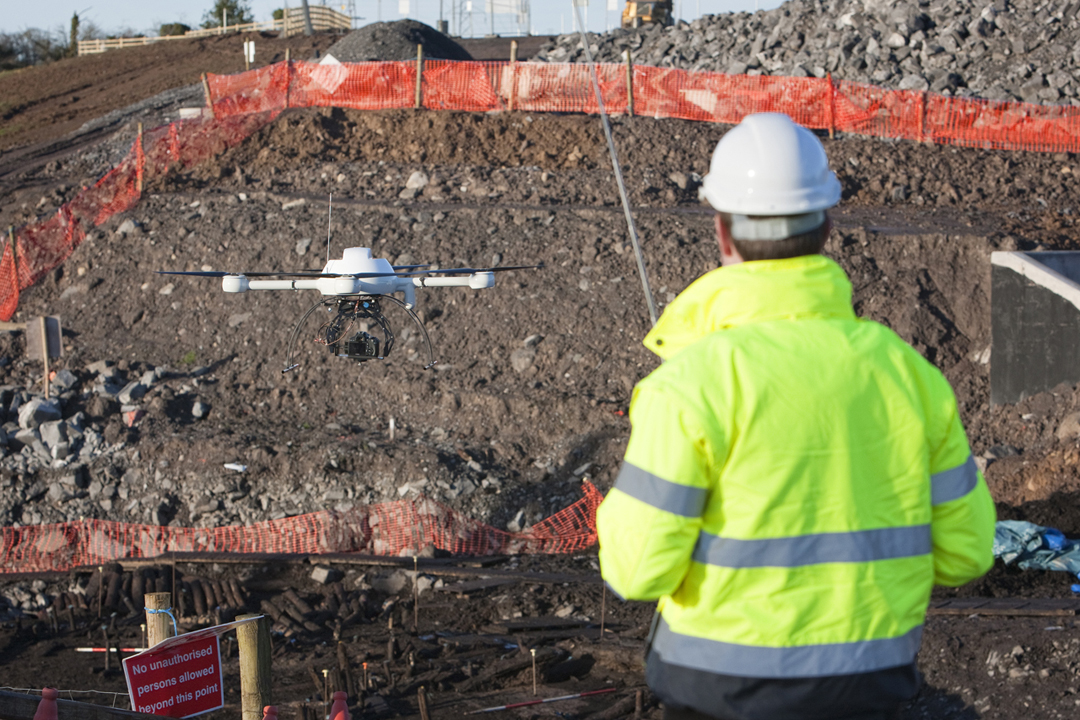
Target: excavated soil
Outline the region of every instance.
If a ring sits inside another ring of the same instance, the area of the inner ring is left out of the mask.
[[[498,527],[522,528],[579,498],[582,478],[610,488],[629,430],[625,412],[633,385],[657,364],[639,344],[649,321],[597,119],[577,116],[321,110],[291,112],[222,156],[153,187],[136,209],[101,226],[60,268],[23,295],[17,320],[48,313],[65,319],[67,355],[60,363],[77,376],[64,416],[82,410],[112,449],[85,464],[90,491],[35,496],[34,483],[48,484],[71,468],[5,473],[0,515],[5,524],[49,522],[80,517],[206,525],[231,524],[424,494]],[[1002,249],[1075,249],[1076,156],[995,152],[844,137],[824,141],[845,188],[828,252],[852,275],[857,312],[891,326],[948,375],[1003,517],[1029,519],[1080,536],[1078,447],[1056,435],[1066,417],[1080,408],[1080,387],[1061,387],[1012,406],[989,406],[990,251]],[[605,600],[609,638],[597,639],[602,600],[592,552],[573,557],[514,559],[494,568],[573,574],[559,582],[528,581],[448,595],[432,589],[421,596],[419,637],[412,637],[411,583],[396,589],[375,577],[384,570],[348,567],[339,590],[307,579],[310,567],[181,565],[177,574],[239,580],[248,611],[279,603],[287,587],[302,595],[310,610],[276,626],[275,699],[295,718],[317,693],[309,672],[336,667],[339,640],[354,682],[365,657],[382,671],[364,717],[415,714],[419,678],[433,694],[433,714],[442,715],[527,699],[533,688],[519,647],[539,649],[543,697],[616,686],[619,701],[597,698],[552,708],[572,717],[616,718],[633,714],[633,689],[643,681],[637,658],[651,611],[646,605]],[[422,289],[417,304],[440,363],[428,371],[425,346],[404,315],[389,311],[399,343],[389,361],[355,366],[303,341],[297,371],[281,375],[291,326],[314,299],[302,294],[222,295],[215,281],[154,275],[155,269],[288,270],[322,266],[330,192],[332,251],[363,245],[399,264],[545,264],[542,270],[503,272],[492,290]],[[1080,634],[1073,617],[1026,618],[931,617],[920,662],[928,685],[902,718],[1057,718],[1076,711]],[[709,215],[696,200],[696,186],[725,127],[645,118],[619,118],[614,127],[655,295],[661,307],[718,260]],[[102,671],[102,657],[73,654],[75,645],[101,644],[91,573],[6,582],[3,592],[30,610],[8,613],[0,632],[0,678],[6,686],[122,690],[122,679]],[[100,161],[83,153],[24,171],[0,204],[0,224],[18,224],[53,211]],[[997,567],[980,582],[948,594],[1068,598],[1069,576]],[[161,373],[140,403],[147,415],[129,429],[113,404],[96,395],[90,364],[102,359],[132,380],[155,368]],[[27,388],[40,379],[40,365],[24,359],[22,334],[0,336],[0,384]],[[53,629],[32,613],[62,593],[91,601]],[[593,629],[525,630],[498,625],[519,617],[576,619]],[[119,603],[112,637],[135,644],[140,620]],[[405,188],[417,170],[429,177],[423,189]],[[399,633],[393,653],[387,648],[391,616]],[[243,475],[222,468],[235,461],[248,466]],[[191,414],[196,402],[210,408],[202,419]],[[644,716],[660,717],[647,695]],[[538,717],[546,713],[523,708],[516,717]],[[225,683],[236,689],[234,659]],[[571,656],[581,663],[550,671]]]

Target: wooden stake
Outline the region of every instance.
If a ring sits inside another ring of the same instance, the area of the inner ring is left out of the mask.
[[[421,720],[430,720],[430,716],[428,708],[425,688],[422,685],[418,690],[418,704],[421,717]]]
[[[329,717],[329,691],[328,682],[329,670],[324,668],[322,671],[323,679],[323,717],[325,718]]]
[[[46,317],[42,316],[39,319],[42,344],[42,356],[44,364],[44,379],[43,377],[45,399],[49,400],[50,396],[49,381],[49,359],[48,346],[47,323]]]
[[[260,619],[238,626],[236,630],[238,644],[241,681],[242,720],[262,720],[264,708],[272,704],[271,667],[271,655],[272,649],[268,619],[262,616]],[[246,614],[236,617],[240,620],[259,616],[250,614]]]
[[[418,634],[419,630],[418,621],[419,597],[418,580],[419,580],[418,569],[418,557],[413,555],[414,567],[414,586],[413,590],[414,600],[414,633]]]
[[[627,105],[627,112],[630,117],[634,116],[633,70],[630,49],[628,48],[624,50],[624,56],[626,68],[626,80],[628,104]]]
[[[835,134],[835,89],[831,75],[831,73],[827,73],[828,89],[829,94],[828,103],[829,138],[834,140]]]
[[[919,119],[919,142],[927,142],[926,131],[925,127],[927,110],[927,92],[923,90],[920,96]]]
[[[202,81],[206,103],[208,109],[212,118],[214,117],[214,112],[210,88],[208,81],[207,73],[202,73]]]
[[[644,698],[644,691],[640,689],[636,691],[635,698],[635,707],[634,716],[635,720],[641,720],[643,712]]]
[[[511,40],[510,62],[511,76],[510,93],[508,105],[508,110],[513,111],[515,102],[517,79],[517,56],[518,44],[516,40]]]
[[[286,47],[286,55],[285,59],[287,72],[287,81],[285,87],[285,108],[290,108],[290,93],[292,77],[292,66],[290,49]]]
[[[534,648],[530,650],[532,665],[532,672],[533,694],[534,698],[538,695],[537,682],[536,657],[536,649]]]
[[[149,612],[153,610],[171,610],[171,593],[148,593],[143,597],[146,610],[147,638],[147,647],[151,648],[172,636],[172,622],[168,614],[161,612]]]
[[[137,133],[138,153],[141,158],[143,155],[143,125],[140,121],[137,126]],[[137,173],[136,183],[137,187],[137,192],[141,194],[143,191],[143,175],[141,163]]]
[[[600,626],[599,641],[602,642],[604,638],[606,613],[606,583],[602,585],[601,622],[600,620]]]
[[[107,673],[110,669],[110,660],[111,652],[110,650],[111,646],[107,626],[103,625],[102,624],[101,629],[104,638],[103,646],[105,649],[105,670]]]
[[[419,110],[422,106],[422,85],[423,63],[423,51],[422,47],[419,43],[417,46],[416,73],[415,98],[414,108]]]

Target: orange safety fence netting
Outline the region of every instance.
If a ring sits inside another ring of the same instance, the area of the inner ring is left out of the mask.
[[[324,511],[244,526],[205,528],[164,527],[102,520],[93,520],[0,529],[0,573],[61,571],[131,558],[151,558],[175,552],[318,554],[349,552],[391,556],[416,555],[429,546],[458,555],[477,555],[578,552],[596,543],[595,514],[603,495],[586,481],[582,499],[519,534],[503,531],[469,518],[443,504],[423,498],[413,501],[396,501],[354,508],[345,512]]]
[[[870,135],[996,149],[1080,152],[1080,107],[1069,105],[1047,105],[948,97],[926,92],[894,90],[830,79],[731,75],[634,65],[629,87],[625,65],[601,63],[594,67],[606,110],[615,114],[629,112],[632,100],[635,115],[735,124],[752,112],[784,112],[806,127]],[[138,203],[143,187],[177,169],[188,168],[247,138],[286,108],[330,106],[369,110],[414,107],[416,100],[417,65],[412,62],[377,62],[331,65],[289,61],[233,75],[208,75],[214,118],[173,123],[144,133],[123,161],[92,186],[85,188],[53,216],[19,228],[0,256],[0,320],[9,320],[17,308],[19,293],[64,261],[92,229]],[[588,65],[578,64],[431,61],[424,63],[421,80],[421,103],[424,108],[480,112],[510,109],[532,112],[599,112]]]
[[[926,92],[896,90],[827,79],[729,75],[634,65],[629,85],[625,65],[603,63],[594,67],[606,110],[617,115],[632,110],[636,115],[734,124],[752,112],[782,112],[809,128],[994,149],[1080,153],[1080,107],[948,97]],[[91,230],[138,203],[144,187],[179,169],[187,169],[246,139],[287,108],[332,106],[367,110],[415,107],[417,67],[413,62],[377,62],[337,65],[287,62],[228,76],[207,76],[213,117],[177,122],[142,133],[124,160],[51,216],[19,228],[0,254],[0,320],[8,321],[17,309],[20,293],[64,261]],[[393,512],[415,519],[436,517],[421,510],[437,505],[424,502],[367,509],[363,518],[322,513],[245,528],[193,529],[151,528],[98,521],[50,526],[47,533],[26,528],[3,529],[2,568],[25,570],[95,562],[116,552],[142,551],[143,546],[160,549],[250,547],[294,541],[314,553],[333,536],[335,548],[380,541],[367,549],[391,552],[419,541],[387,536],[372,529]],[[429,61],[422,66],[421,107],[435,110],[597,113],[599,109],[588,64]],[[449,550],[486,546],[552,549],[575,541],[534,527],[530,535],[514,536],[457,518],[451,525],[430,522],[394,523],[398,533],[415,532]]]

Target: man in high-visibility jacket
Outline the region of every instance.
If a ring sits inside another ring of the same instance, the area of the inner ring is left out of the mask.
[[[977,578],[991,568],[995,510],[984,480],[974,464],[950,385],[940,372],[886,327],[854,316],[851,284],[838,264],[819,254],[832,227],[824,211],[840,199],[840,187],[818,139],[782,114],[751,115],[719,141],[702,192],[716,210],[722,267],[699,278],[671,303],[644,343],[666,362],[637,385],[631,405],[632,434],[616,484],[600,507],[597,518],[603,578],[623,599],[660,600],[647,661],[647,681],[665,704],[665,719],[887,718],[918,690],[917,653],[932,585],[956,586]]]

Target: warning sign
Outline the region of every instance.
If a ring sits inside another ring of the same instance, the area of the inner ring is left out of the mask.
[[[219,635],[258,617],[241,621],[213,627],[168,639],[148,650],[124,659],[123,666],[133,711],[176,718],[186,718],[221,708],[225,704],[220,657]]]

